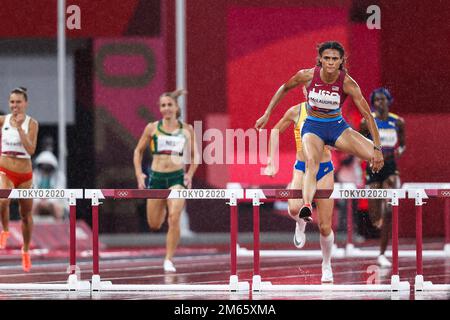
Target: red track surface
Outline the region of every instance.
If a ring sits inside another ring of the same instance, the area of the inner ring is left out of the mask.
[[[176,274],[165,274],[162,268],[164,247],[135,249],[109,249],[101,251],[100,262],[100,271],[101,279],[110,281],[114,284],[228,284],[230,270],[228,247],[223,246],[202,246],[180,247],[174,260],[177,270]],[[231,300],[237,299],[242,300],[270,300],[277,299],[292,300],[313,299],[340,300],[355,299],[359,300],[376,299],[450,299],[450,292],[438,292],[415,295],[413,291],[409,293],[393,296],[389,293],[377,292],[327,292],[319,293],[294,292],[260,293],[254,294],[183,292],[101,292],[91,296],[90,293],[35,291],[36,292],[2,290],[0,294],[0,299],[37,299],[56,300],[67,299],[87,300],[109,299],[120,300],[137,299],[142,300],[149,299],[204,300],[208,299]],[[63,283],[67,281],[68,253],[56,251],[51,252],[35,251],[32,254],[33,267],[31,273],[24,273],[20,267],[20,250],[2,250],[0,254],[0,283]],[[263,281],[270,281],[274,284],[319,284],[321,275],[321,260],[316,258],[272,258],[262,257],[261,262],[261,274]],[[364,284],[372,274],[367,271],[369,266],[377,264],[374,258],[347,258],[333,260],[334,284]],[[424,280],[436,283],[450,283],[450,259],[436,258],[424,258]],[[413,290],[414,279],[416,272],[414,258],[400,258],[400,277],[402,281],[409,281]],[[81,280],[90,280],[92,273],[92,262],[89,251],[78,253],[77,264],[81,270]],[[240,281],[251,281],[253,270],[252,258],[238,257],[238,275]],[[389,283],[391,274],[390,270],[380,269],[377,278],[381,283]],[[425,249],[439,246],[439,244],[428,244]],[[293,249],[285,246],[284,249]]]

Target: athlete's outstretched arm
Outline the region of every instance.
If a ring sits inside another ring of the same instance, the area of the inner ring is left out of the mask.
[[[359,86],[351,77],[347,75],[344,81],[344,92],[350,96],[351,96],[353,100],[359,111],[365,120],[367,124],[368,129],[372,137],[374,146],[374,147],[378,148],[374,150],[374,155],[370,162],[372,166],[374,172],[378,172],[382,168],[384,164],[383,156],[381,150],[381,146],[380,137],[377,125],[370,110],[370,108],[367,102],[363,96]]]
[[[398,125],[398,132],[399,146],[396,152],[396,156],[399,157],[403,154],[406,149],[405,129],[405,123],[403,118],[399,118],[397,121]]]
[[[298,110],[299,106],[295,106],[290,108],[272,129],[270,135],[269,145],[268,147],[269,151],[269,155],[268,159],[267,166],[264,170],[264,174],[271,176],[274,176],[278,171],[278,160],[279,140],[279,134],[284,132],[290,125],[291,123],[295,122],[297,116],[299,111]]]
[[[365,119],[363,117],[361,120],[359,131],[363,136],[367,137],[370,133],[368,129],[367,123]]]
[[[196,142],[196,139],[194,130],[191,124],[186,127],[188,128],[189,136],[190,156],[190,161],[189,168],[185,175],[184,181],[185,185],[189,188],[191,188],[192,184],[192,179],[196,170],[197,170],[198,166],[200,162],[200,156]]]
[[[255,128],[258,130],[264,128],[268,121],[272,112],[279,102],[283,99],[287,92],[296,87],[300,85],[306,85],[313,77],[314,69],[303,69],[299,71],[279,88],[271,99],[267,108],[263,116],[258,119],[255,124]]]
[[[134,151],[133,160],[134,168],[138,186],[139,189],[145,189],[145,180],[147,176],[142,172],[142,164],[143,154],[151,139],[151,134],[154,130],[154,124],[150,122],[146,127],[143,132]]]

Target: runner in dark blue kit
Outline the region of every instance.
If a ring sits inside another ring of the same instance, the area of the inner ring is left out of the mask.
[[[370,100],[372,109],[374,110],[373,115],[379,129],[383,155],[385,163],[384,167],[376,174],[367,168],[366,172],[366,183],[373,189],[400,188],[400,183],[399,174],[396,161],[405,151],[405,137],[404,120],[396,114],[389,112],[393,99],[389,91],[385,88],[378,88],[371,93]],[[387,247],[391,228],[391,221],[392,207],[388,205],[387,201],[382,199],[369,199],[369,214],[372,224],[380,230],[380,254],[377,259],[378,264],[383,267],[391,267],[391,262],[385,257],[385,251]],[[360,133],[371,139],[371,136],[367,126],[365,119],[361,120]]]

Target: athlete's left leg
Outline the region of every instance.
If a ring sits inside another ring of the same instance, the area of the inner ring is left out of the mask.
[[[0,212],[2,225],[3,229],[0,234],[0,249],[6,248],[7,239],[8,239],[10,235],[9,231],[10,209],[10,199],[0,199]],[[0,189],[13,189],[14,185],[12,181],[11,182],[4,172],[0,172]]]
[[[185,204],[185,199],[167,199],[168,215],[168,230],[166,238],[166,252],[165,261],[171,261],[174,255],[180,239],[180,220],[181,214]],[[173,186],[169,189],[184,189],[184,186],[178,185]]]
[[[309,132],[304,134],[302,138],[303,150],[304,158],[305,156],[306,169],[303,181],[303,198],[304,204],[300,211],[300,217],[308,221],[312,221],[311,215],[312,211],[312,207],[311,205],[314,198],[315,193],[317,189],[317,174],[319,170],[320,166],[320,160],[323,153],[323,149],[325,144],[323,140],[315,134]]]
[[[386,249],[388,244],[391,233],[392,223],[392,206],[387,203],[387,199],[383,201],[382,217],[383,221],[381,226],[380,239],[380,255],[384,255]],[[391,189],[396,187],[399,183],[399,176],[396,174],[389,176],[382,184],[382,189]]]
[[[321,281],[325,283],[329,282],[333,282],[333,275],[331,265],[332,250],[334,242],[334,233],[332,229],[332,218],[334,206],[334,199],[321,199],[316,201],[318,211],[318,215],[320,235],[320,244],[323,258],[322,265],[322,277]],[[317,189],[333,189],[334,185],[334,172],[329,172],[318,181]]]
[[[335,147],[342,151],[353,155],[358,157],[363,160],[370,161],[374,154],[374,148],[373,142],[368,139],[356,131],[351,128],[346,128],[335,142]]]
[[[288,212],[290,217],[296,221],[296,225],[294,237],[293,241],[295,246],[299,249],[303,247],[306,241],[305,229],[306,227],[306,221],[305,221],[299,217],[299,213],[301,208],[303,204],[303,199],[288,199]],[[293,175],[292,180],[286,189],[302,189],[303,183],[304,172],[300,170],[293,169]]]
[[[22,257],[22,266],[24,271],[28,272],[31,268],[31,260],[29,252],[29,248],[31,240],[33,225],[33,218],[32,213],[33,199],[19,199],[19,211],[21,219],[21,225],[23,238]],[[21,184],[16,188],[20,189],[28,189],[32,187],[32,179]]]

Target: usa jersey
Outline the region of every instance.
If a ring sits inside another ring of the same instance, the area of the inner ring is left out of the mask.
[[[340,70],[338,79],[334,83],[330,84],[323,82],[320,76],[321,67],[318,66],[314,68],[314,73],[313,78],[310,83],[306,88],[307,94],[307,105],[308,119],[326,121],[337,120],[342,116],[341,111],[342,106],[347,96],[343,90],[343,85],[346,73],[345,71]]]

